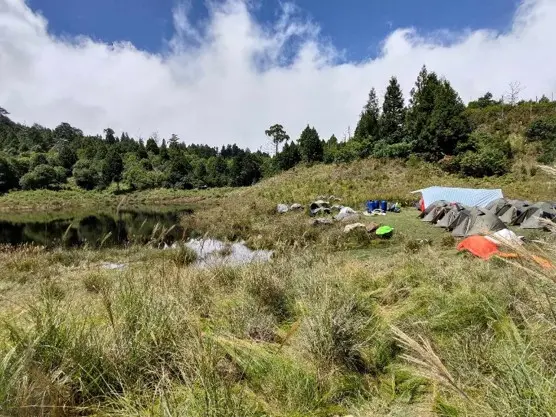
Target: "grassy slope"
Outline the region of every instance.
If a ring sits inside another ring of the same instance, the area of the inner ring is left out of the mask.
[[[361,211],[367,199],[385,199],[408,204],[413,202],[419,197],[409,192],[425,187],[435,185],[468,187],[501,188],[506,196],[536,201],[551,200],[556,197],[556,180],[539,170],[534,176],[516,173],[501,177],[478,179],[463,178],[446,174],[433,166],[426,164],[419,164],[409,167],[397,162],[384,163],[372,160],[362,160],[346,165],[319,165],[307,168],[298,168],[266,180],[252,187],[233,190],[217,200],[208,201],[197,214],[183,220],[191,230],[227,239],[244,238],[255,246],[275,248],[295,244],[302,247],[314,244],[342,248],[346,246],[338,226],[323,233],[317,233],[304,214],[289,214],[285,216],[275,216],[276,204],[298,202],[306,205],[320,195],[333,195],[342,199],[340,203]],[[426,236],[427,231],[402,224],[400,230],[407,231],[413,238]],[[365,217],[366,221],[377,221]],[[396,216],[389,217],[395,222]],[[379,221],[387,221],[380,217]]]
[[[0,415],[45,415],[49,412],[78,413],[84,407],[100,416],[330,416],[351,414],[355,416],[547,416],[556,414],[556,310],[556,276],[527,259],[515,266],[499,260],[485,262],[456,253],[450,235],[419,221],[413,209],[379,218],[397,227],[391,241],[374,240],[365,234],[344,235],[341,224],[325,229],[314,228],[305,213],[274,214],[276,202],[308,202],[318,194],[336,194],[355,209],[370,196],[403,198],[409,190],[431,184],[464,185],[461,179],[385,166],[373,170],[374,161],[362,161],[346,167],[321,166],[289,172],[250,188],[231,191],[217,198],[200,202],[197,214],[182,220],[194,230],[229,237],[246,237],[252,244],[277,248],[277,256],[271,264],[231,268],[198,269],[186,266],[184,251],[141,248],[50,252],[28,248],[0,251],[0,316],[4,322],[0,334]],[[548,199],[554,183],[540,175],[518,181],[495,179],[509,196]],[[106,271],[100,265],[106,261],[129,263],[124,271]],[[556,260],[551,244],[544,246],[544,256]]]

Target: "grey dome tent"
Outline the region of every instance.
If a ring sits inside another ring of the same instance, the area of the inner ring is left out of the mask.
[[[499,217],[502,222],[506,224],[512,224],[517,218],[521,212],[515,205],[515,202],[521,206],[518,201],[513,202],[509,200],[503,199],[499,199],[492,202],[487,205],[486,209],[492,213]]]
[[[509,203],[501,209],[497,214],[501,221],[505,224],[510,225],[508,224],[513,224],[517,219],[520,213],[520,212],[517,207]]]
[[[436,208],[439,207],[443,207],[449,204],[447,203],[449,202],[442,200],[437,200],[439,201],[435,201],[427,206],[424,211],[420,214],[420,217],[423,218]]]
[[[507,204],[508,206],[508,201],[504,198],[499,198],[489,203],[485,208],[490,211],[494,214],[498,214],[499,211],[503,209]]]
[[[541,229],[545,227],[541,220],[542,219],[547,219],[552,220],[556,219],[556,211],[550,203],[543,202],[537,203],[531,206],[526,209],[521,214],[514,223],[525,229]]]
[[[460,213],[467,209],[462,205],[456,203],[450,207],[450,209],[445,212],[442,218],[438,220],[435,226],[438,227],[445,228],[450,230],[451,225],[455,222]]]
[[[503,222],[494,214],[488,210],[474,206],[471,210],[463,209],[450,225],[453,229],[452,235],[455,237],[465,237],[475,235],[485,234],[491,232],[495,232],[506,228]]]
[[[492,213],[499,217],[502,222],[508,225],[520,224],[522,220],[517,219],[530,207],[532,207],[530,202],[526,201],[518,200],[513,200],[499,199],[489,203],[486,208]]]
[[[439,200],[441,201],[436,201],[429,205],[421,215],[423,223],[424,222],[436,223],[445,213],[445,208],[449,205],[447,201]]]

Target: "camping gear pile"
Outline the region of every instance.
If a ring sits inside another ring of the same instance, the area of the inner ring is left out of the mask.
[[[504,230],[509,226],[518,226],[524,229],[542,229],[546,227],[545,220],[556,220],[556,211],[554,203],[542,202],[533,204],[526,201],[504,199],[500,190],[466,189],[439,187],[430,187],[432,188],[415,191],[422,193],[421,207],[426,207],[421,214],[422,221],[428,222],[451,232],[454,237],[464,237],[485,234],[490,234]],[[429,201],[433,198],[437,198],[439,200]]]
[[[282,214],[286,213],[290,211],[298,211],[303,210],[303,206],[299,203],[295,203],[291,205],[292,206],[285,204],[278,204],[276,210],[278,213]]]
[[[385,200],[379,201],[381,200],[368,200],[366,203],[367,213],[375,215],[382,215],[387,213],[385,212],[401,213],[401,205],[397,202],[393,204]]]
[[[310,204],[308,208],[309,217],[314,217],[311,223],[315,226],[328,226],[338,222],[346,223],[344,229],[344,233],[350,233],[356,230],[364,230],[369,233],[372,233],[381,238],[388,238],[392,236],[394,229],[387,225],[382,225],[374,223],[366,224],[360,223],[361,214],[368,216],[380,213],[385,215],[386,211],[399,213],[401,209],[399,203],[389,205],[387,201],[373,201],[373,212],[369,212],[371,200],[367,204],[367,211],[360,213],[349,207],[337,204],[331,205],[330,202],[320,197]],[[280,214],[284,214],[289,212],[303,209],[303,205],[295,203],[291,205],[285,204],[278,204],[275,211]],[[337,197],[331,196],[331,201],[340,201]]]

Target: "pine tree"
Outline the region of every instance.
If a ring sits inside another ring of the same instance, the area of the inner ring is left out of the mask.
[[[11,153],[16,153],[16,151],[19,147],[19,140],[15,132],[9,130],[3,144],[3,148],[7,151]]]
[[[379,134],[379,121],[380,111],[377,97],[375,89],[373,87],[369,93],[368,100],[364,107],[354,133],[354,138],[359,139],[363,139],[369,137],[371,137],[376,140]]]
[[[470,131],[470,125],[464,113],[465,107],[460,98],[447,80],[439,80],[435,72],[429,73],[424,66],[420,73],[415,87],[411,92],[410,108],[407,115],[406,122],[407,129],[414,143],[414,152],[421,155],[429,160],[436,161],[440,159],[445,155],[453,155],[457,148],[466,142]]]
[[[159,149],[159,153],[162,160],[168,160],[169,156],[167,147],[165,139],[163,139],[161,145]]]
[[[471,130],[469,122],[465,114],[465,106],[457,93],[451,86],[447,80],[443,80],[436,88],[434,107],[430,121],[430,129],[436,141],[437,155],[435,155],[436,159],[440,159],[445,155],[454,155],[458,146],[460,147],[466,143]]]
[[[428,159],[434,159],[438,152],[434,135],[430,128],[430,118],[434,110],[436,90],[440,83],[437,76],[434,72],[429,74],[424,65],[420,72],[415,86],[411,91],[410,106],[407,112],[406,123],[406,128],[409,135],[410,139],[414,144],[414,152],[423,156]]]
[[[404,139],[404,132],[405,110],[403,94],[400,86],[396,77],[392,77],[386,91],[383,104],[383,111],[380,120],[380,129],[381,139],[390,144],[401,143]]]
[[[140,159],[148,159],[148,155],[143,139],[139,139],[138,147],[137,151],[137,155],[139,158]]]
[[[146,148],[147,152],[157,155],[159,154],[159,148],[154,138],[149,138],[146,143]]]
[[[110,145],[111,145],[117,142],[114,130],[110,128],[105,128],[107,129],[104,129],[106,143]]]
[[[58,158],[61,164],[68,172],[72,169],[74,164],[76,163],[78,159],[77,155],[69,145],[64,144],[59,148]]]
[[[314,127],[312,128],[308,125],[303,131],[298,141],[300,153],[303,161],[308,163],[317,162],[321,162],[323,159],[323,146],[317,131]]]
[[[123,168],[124,170],[123,162],[121,156],[112,148],[107,154],[105,159],[102,164],[102,181],[104,186],[109,186],[112,182],[116,182],[118,185],[122,178]]]
[[[301,156],[298,145],[292,142],[293,143],[286,143],[283,148],[281,152],[277,155],[276,160],[277,167],[281,170],[288,170],[292,168],[301,162]]]

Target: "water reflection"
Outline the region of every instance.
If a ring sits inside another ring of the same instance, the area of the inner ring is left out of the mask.
[[[22,221],[0,220],[0,244],[6,244],[15,245],[29,243],[50,247],[55,246],[65,246],[72,247],[83,246],[98,247],[121,246],[131,243],[139,243],[143,244],[153,240],[169,244],[184,237],[184,231],[180,224],[180,218],[184,215],[190,214],[192,210],[180,210],[168,212],[122,210],[111,213],[94,213],[49,220],[40,220],[34,219]]]

